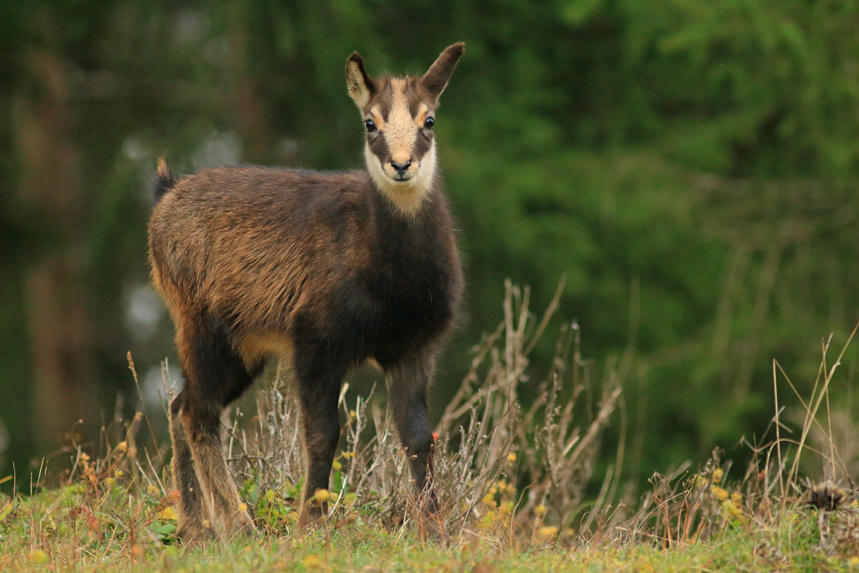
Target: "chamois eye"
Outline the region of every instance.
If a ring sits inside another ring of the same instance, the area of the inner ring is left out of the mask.
[[[375,123],[372,119],[368,119],[364,122],[368,133],[374,132],[378,129]]]
[[[427,117],[424,123],[424,128],[432,130],[435,122],[435,121],[433,117]]]

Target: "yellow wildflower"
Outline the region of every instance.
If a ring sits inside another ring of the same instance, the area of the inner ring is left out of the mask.
[[[743,513],[742,508],[731,501],[725,501],[723,504],[724,507],[732,517],[737,518],[743,518]]]
[[[47,553],[41,550],[34,550],[29,555],[29,561],[34,564],[41,564],[46,562],[50,559]]]
[[[727,491],[719,486],[713,485],[711,487],[711,491],[716,498],[722,501],[728,500],[729,495]]]
[[[558,528],[554,526],[545,526],[540,528],[537,532],[538,537],[544,540],[552,539],[556,536],[558,532]]]

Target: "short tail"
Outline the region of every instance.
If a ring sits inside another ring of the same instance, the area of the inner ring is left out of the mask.
[[[176,184],[178,180],[170,173],[164,157],[160,157],[158,160],[157,170],[152,189],[153,191],[153,204],[156,205]]]

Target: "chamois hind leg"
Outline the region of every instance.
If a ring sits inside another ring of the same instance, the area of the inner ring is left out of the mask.
[[[242,508],[238,490],[224,458],[221,429],[221,416],[225,407],[242,393],[253,381],[261,366],[250,372],[230,343],[230,333],[220,322],[204,316],[182,322],[176,337],[186,379],[179,416],[197,473],[203,501],[210,509],[212,521],[209,525],[218,533],[232,534],[240,530],[250,531],[253,526],[249,514]],[[189,540],[199,539],[198,532],[186,529]]]
[[[343,377],[346,370],[345,365],[339,365],[323,352],[297,348],[294,359],[295,372],[299,395],[304,448],[307,465],[298,524],[303,527],[319,522],[327,513],[327,502],[318,503],[314,498],[317,491],[322,489],[328,490],[330,474],[340,435],[340,425],[338,409],[338,400]]]
[[[174,488],[180,492],[177,535],[182,539],[197,540],[211,536],[212,532],[211,527],[206,527],[206,521],[210,522],[210,518],[203,502],[202,493],[197,476],[191,451],[180,415],[185,395],[183,390],[173,398],[170,407],[170,429],[173,447],[172,469]]]
[[[426,514],[434,514],[440,509],[433,483],[432,451],[434,446],[434,439],[427,408],[427,391],[435,371],[435,356],[431,352],[421,355],[410,357],[396,365],[386,369],[389,403],[401,442],[405,449],[419,502]]]

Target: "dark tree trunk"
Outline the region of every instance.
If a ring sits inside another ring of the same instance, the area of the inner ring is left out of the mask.
[[[89,423],[98,423],[94,360],[91,325],[84,281],[85,255],[83,239],[86,219],[84,194],[74,134],[74,89],[70,67],[62,56],[48,49],[29,50],[25,58],[26,85],[17,98],[15,127],[20,167],[20,193],[36,216],[42,232],[48,239],[47,245],[30,264],[26,272],[27,324],[33,360],[34,436],[40,451],[55,449],[72,428],[76,420],[83,418]]]
[[[231,113],[234,117],[234,127],[243,147],[242,160],[250,163],[270,165],[276,162],[276,152],[274,148],[274,130],[272,124],[270,103],[260,76],[259,56],[255,57],[251,36],[254,6],[235,1],[230,9],[231,15],[229,38],[231,46],[229,64],[233,93]]]

